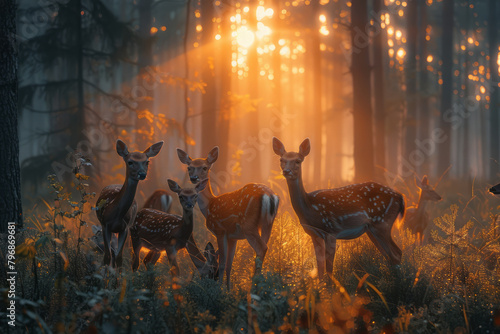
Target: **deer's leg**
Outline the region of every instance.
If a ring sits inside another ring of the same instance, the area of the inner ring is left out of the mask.
[[[247,234],[246,237],[250,245],[254,250],[256,252],[255,267],[255,275],[261,274],[262,269],[262,265],[268,248],[266,244],[262,239],[256,230],[255,233]]]
[[[161,252],[159,252],[155,251],[151,259],[151,262],[150,263],[154,266],[158,261],[161,256]]]
[[[144,258],[143,263],[146,265],[151,262],[151,260],[154,256],[155,255],[155,251],[154,250],[150,250],[146,255]]]
[[[132,270],[135,271],[137,270],[140,264],[140,253],[141,247],[140,242],[140,238],[136,237],[134,237],[133,234],[131,239],[132,241],[133,255]]]
[[[318,236],[312,236],[312,240],[314,248],[317,261],[318,275],[321,280],[324,277],[325,271],[325,241],[322,237]]]
[[[326,272],[328,275],[332,275],[333,269],[333,264],[336,251],[336,237],[331,235],[327,235],[325,239],[325,246],[326,268]]]
[[[121,267],[122,265],[122,255],[125,243],[128,236],[128,228],[126,228],[124,232],[119,233],[118,238],[118,246],[116,258],[116,265],[117,267]]]
[[[230,275],[234,258],[237,243],[237,239],[228,239],[227,263],[226,270],[226,276],[228,291],[230,288]]]
[[[179,268],[176,259],[176,250],[173,248],[167,248],[166,250],[169,263],[171,267],[171,269],[170,270],[173,277],[177,277],[179,274]]]
[[[111,257],[110,242],[112,235],[112,234],[108,227],[104,226],[102,230],[102,233],[104,245],[104,252],[103,265],[109,265],[111,261]]]
[[[367,231],[367,234],[378,249],[391,263],[396,265],[400,264],[401,260],[402,252],[398,246],[395,243],[392,238],[390,230],[385,230],[387,229],[380,230],[371,226]]]
[[[217,238],[218,247],[219,255],[219,283],[222,284],[223,282],[224,274],[226,266],[226,262],[228,246],[228,242],[227,235],[225,234],[223,235],[218,235]]]

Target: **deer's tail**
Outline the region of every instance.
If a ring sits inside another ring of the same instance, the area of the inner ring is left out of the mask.
[[[270,238],[274,221],[278,210],[279,204],[279,197],[274,194],[266,194],[262,196],[261,222],[262,226],[261,227],[261,236],[263,241],[267,244]]]

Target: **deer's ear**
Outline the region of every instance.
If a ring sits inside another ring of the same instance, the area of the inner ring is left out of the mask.
[[[128,155],[129,153],[127,146],[124,142],[118,139],[116,143],[116,150],[119,156],[124,157]]]
[[[423,186],[422,187],[422,182],[420,180],[417,176],[414,177],[415,183],[415,184],[418,188],[422,188]]]
[[[421,182],[422,185],[426,186],[430,183],[428,183],[428,179],[427,175],[424,175]]]
[[[203,180],[198,183],[195,188],[196,192],[198,193],[204,190],[206,187],[208,183],[208,178],[207,178]]]
[[[152,145],[147,149],[144,152],[148,158],[155,157],[160,151],[164,143],[163,140]]]
[[[274,137],[273,138],[273,149],[276,155],[280,156],[280,157],[284,155],[286,152],[284,145],[278,138]]]
[[[304,157],[306,157],[310,152],[310,142],[309,138],[307,138],[300,144],[299,149],[299,153]]]
[[[170,189],[174,192],[176,193],[180,193],[182,189],[181,188],[176,182],[170,179],[167,180]]]
[[[215,146],[209,153],[207,158],[207,162],[210,164],[213,164],[218,158],[219,150],[218,146]]]
[[[179,148],[177,148],[177,154],[181,163],[188,165],[192,162],[192,160],[186,152]]]

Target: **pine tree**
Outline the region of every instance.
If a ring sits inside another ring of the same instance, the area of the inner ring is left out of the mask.
[[[105,79],[112,78],[114,71],[118,65],[127,62],[131,63],[133,47],[138,40],[134,32],[126,23],[120,22],[108,7],[101,0],[70,0],[65,2],[51,1],[37,7],[23,10],[20,14],[27,17],[36,17],[40,13],[51,14],[47,28],[34,37],[23,42],[20,46],[20,58],[23,65],[21,69],[21,82],[19,92],[20,109],[36,113],[50,114],[51,118],[50,130],[41,134],[39,140],[44,140],[47,144],[45,153],[28,159],[23,162],[24,174],[37,181],[43,179],[50,168],[55,169],[59,177],[70,176],[71,166],[65,162],[66,157],[86,140],[84,133],[89,119],[104,120],[101,110],[94,109],[90,102],[106,100],[115,108],[121,104],[127,104],[127,100],[121,96],[107,91],[99,82],[105,74]],[[42,80],[35,79],[42,76]]]

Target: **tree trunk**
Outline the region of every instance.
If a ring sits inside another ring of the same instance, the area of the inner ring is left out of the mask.
[[[313,172],[314,177],[313,178],[316,183],[322,182],[322,147],[323,121],[322,98],[322,54],[320,48],[320,34],[317,24],[313,24],[313,29],[311,37],[312,43],[313,75],[313,113],[315,114],[312,134],[313,144],[315,148]],[[318,22],[319,8],[319,1],[313,1],[311,4],[313,22]]]
[[[375,107],[374,111],[375,117],[375,161],[377,166],[376,171],[377,179],[382,181],[382,175],[386,165],[385,131],[385,107],[384,74],[385,64],[384,60],[385,38],[385,32],[381,27],[379,32],[375,37],[373,43],[374,75],[374,99]],[[374,19],[378,20],[382,12],[385,8],[384,0],[374,0],[374,11],[378,17]]]
[[[153,24],[152,8],[153,0],[140,0],[138,5],[139,13],[139,34],[140,40],[138,52],[138,56],[139,74],[137,83],[147,92],[147,96],[145,96],[140,100],[137,108],[139,112],[147,111],[153,114],[153,108],[154,90],[149,87],[155,87],[153,83],[155,79],[148,70],[153,64],[153,40],[151,36],[151,28]],[[155,126],[148,121],[148,117],[136,118],[136,134],[135,143],[139,148],[147,147],[156,141],[155,134]],[[158,186],[158,170],[161,168],[150,168],[148,172],[148,179],[143,184],[143,188],[146,193],[153,192]]]
[[[281,122],[282,119],[281,116],[283,112],[282,99],[282,91],[281,60],[281,56],[279,52],[279,40],[282,36],[281,31],[281,21],[280,17],[281,5],[281,0],[273,0],[273,7],[275,8],[275,12],[273,16],[273,43],[276,47],[272,54],[273,82],[274,86],[273,97],[273,104],[278,116],[278,120],[276,124],[275,123],[276,129],[274,132],[274,136],[281,138],[282,134],[281,128],[283,125]]]
[[[428,84],[427,61],[427,43],[426,39],[427,17],[427,6],[426,1],[419,1],[419,14],[420,16],[418,33],[419,45],[419,85],[418,106],[419,104],[418,117],[417,138],[420,140],[427,140],[429,137],[429,121],[431,118],[431,114],[429,108],[429,92],[427,88]],[[428,161],[426,161],[422,167],[416,171],[421,175],[421,171],[430,172],[428,166]]]
[[[364,40],[363,34],[366,37],[365,28],[368,24],[367,7],[367,2],[364,0],[353,0],[351,7],[351,23],[353,28],[351,32],[352,44],[352,61],[351,68],[353,83],[353,110],[354,132],[354,151],[355,177],[357,181],[373,180],[374,175],[373,133],[372,124],[371,85],[369,55],[369,49]]]
[[[414,161],[411,155],[415,148],[416,132],[417,126],[417,101],[416,97],[417,93],[417,51],[418,7],[417,0],[408,0],[407,21],[407,29],[408,33],[407,44],[407,58],[405,61],[406,93],[406,112],[404,124],[405,133],[403,158],[404,157],[414,171],[418,168],[418,161]]]
[[[441,123],[441,128],[443,132],[441,137],[445,139],[440,145],[440,150],[438,164],[438,171],[444,171],[449,167],[451,160],[451,125],[447,118],[452,110],[453,84],[453,79],[452,75],[453,67],[453,39],[454,17],[454,0],[443,0],[442,15],[442,38],[441,42],[442,64],[442,91],[440,111]]]
[[[498,31],[497,21],[498,17],[497,13],[498,9],[497,4],[498,0],[489,0],[488,34],[489,49],[490,84],[490,131],[491,161],[489,161],[490,169],[490,177],[493,179],[498,173],[500,169],[500,152],[499,111],[499,89],[500,77],[498,71],[498,66],[497,62],[499,50]]]
[[[17,230],[23,226],[22,215],[19,156],[18,117],[17,103],[18,93],[18,81],[17,76],[18,68],[16,44],[16,0],[9,0],[0,2],[0,102],[0,112],[4,119],[0,123],[0,141],[2,145],[0,152],[0,172],[2,176],[0,179],[0,207],[0,233],[7,232],[8,222],[13,222],[17,224]]]
[[[214,63],[215,59],[214,52],[214,24],[212,20],[214,16],[214,8],[213,1],[201,1],[201,6],[202,24],[203,30],[201,43],[203,52],[202,65],[202,75],[203,81],[206,85],[205,92],[202,97],[202,141],[201,146],[203,155],[207,154],[213,147],[217,145],[216,136],[216,121],[217,117],[216,110],[216,85],[214,71]]]
[[[259,148],[261,144],[259,141],[259,108],[258,103],[256,101],[255,110],[249,114],[248,121],[249,121],[248,126],[249,132],[246,133],[248,137],[243,140],[246,142],[257,142],[256,146],[248,148],[256,154],[243,155],[242,160],[242,175],[248,176],[248,180],[255,180],[255,182],[262,182],[262,168],[260,155],[262,154]],[[248,79],[249,95],[251,99],[255,100],[259,99],[259,68],[257,48],[257,40],[255,40],[253,44],[248,49],[248,55],[247,59],[248,63]],[[249,1],[250,13],[248,21],[249,29],[254,32],[257,30],[256,10],[258,5],[258,0],[253,0]],[[249,156],[253,156],[250,160]]]
[[[219,153],[219,157],[218,161],[214,166],[216,173],[221,176],[216,179],[216,185],[223,188],[229,186],[230,182],[230,166],[228,166],[231,147],[229,140],[229,133],[232,116],[232,108],[230,94],[231,89],[232,67],[231,63],[232,59],[232,47],[231,24],[230,19],[231,13],[230,8],[233,2],[229,1],[228,8],[223,8],[223,16],[221,22],[221,39],[217,42],[219,46],[217,47],[218,53],[217,62],[218,72],[220,80],[219,88],[219,109],[217,129],[217,142],[222,148]]]
[[[325,177],[331,177],[334,184],[340,184],[342,177],[343,158],[342,154],[343,128],[342,124],[344,120],[345,104],[343,101],[343,89],[345,74],[345,58],[342,49],[342,41],[341,30],[337,26],[333,32],[333,52],[331,56],[331,60],[333,67],[331,72],[332,84],[330,91],[332,98],[332,109],[327,112],[332,114],[327,116],[331,121],[326,132],[327,137],[326,148],[326,156],[327,160],[325,162],[328,167]],[[340,1],[333,4],[333,13],[332,17],[336,19],[340,19],[341,5]]]

